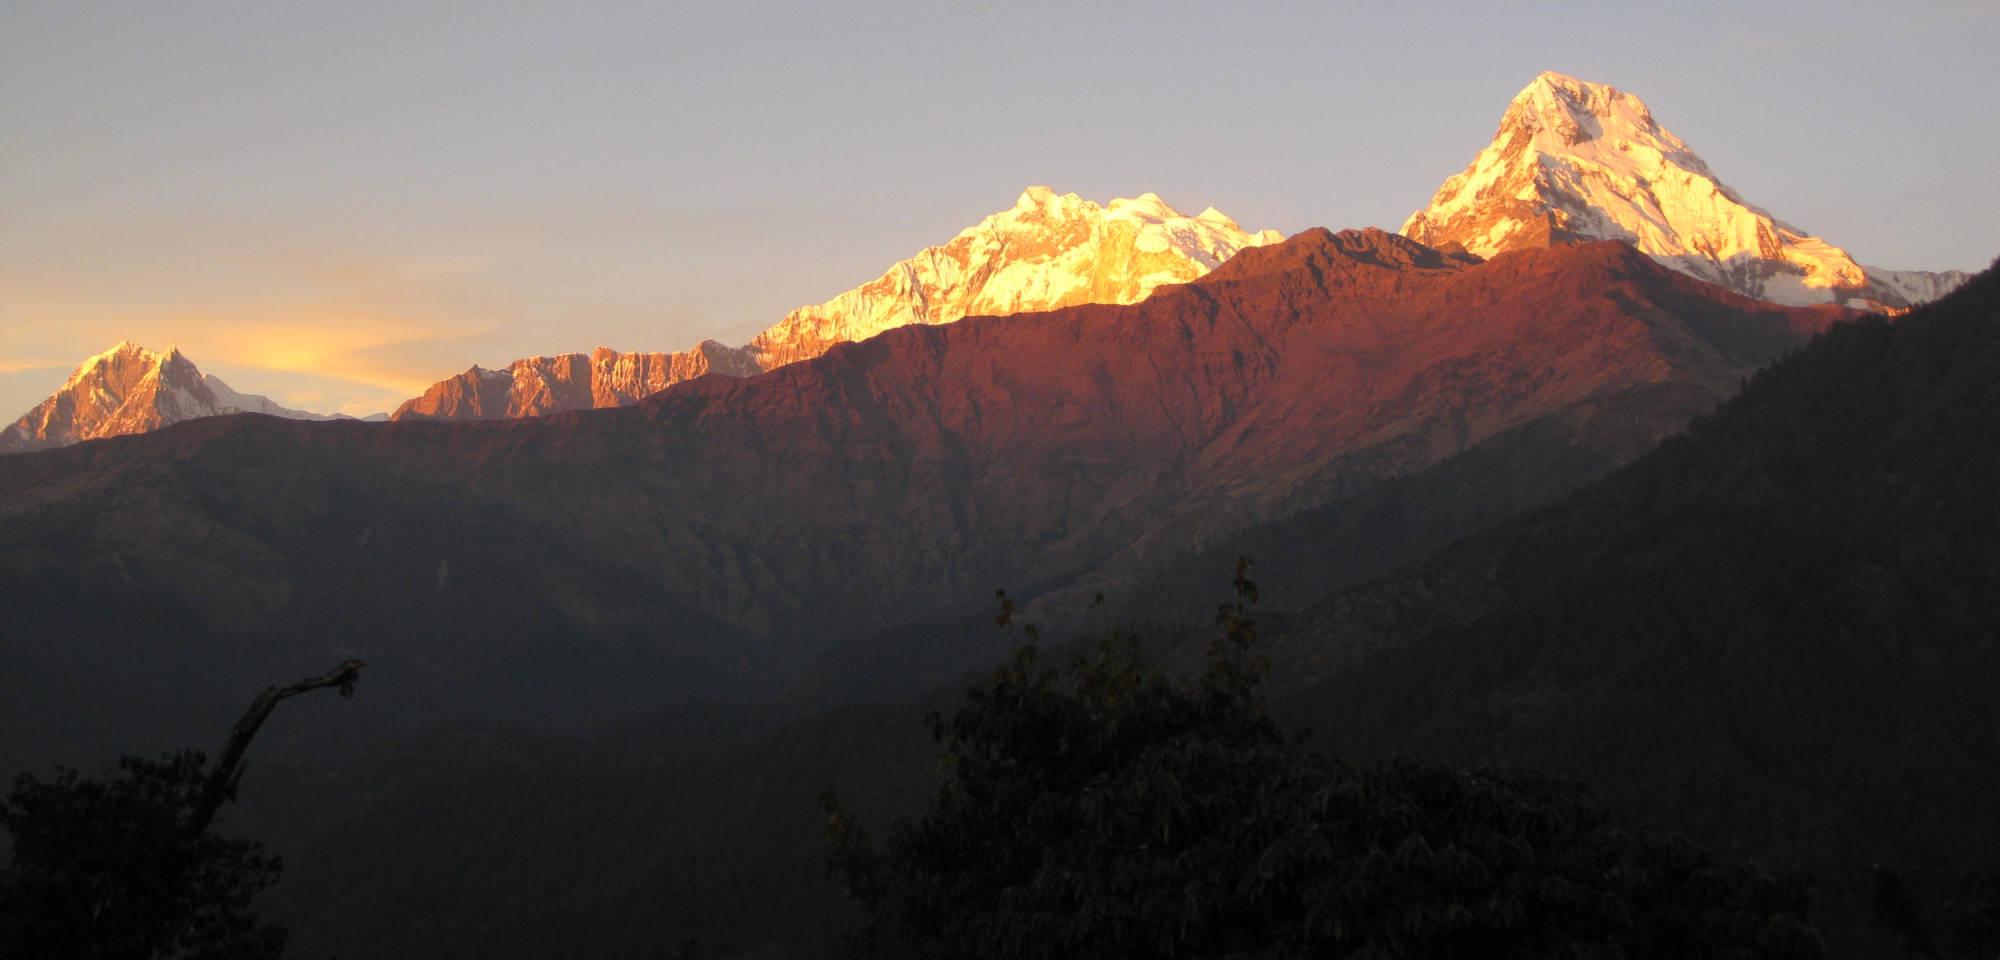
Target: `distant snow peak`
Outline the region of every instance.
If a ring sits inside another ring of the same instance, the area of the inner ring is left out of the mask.
[[[1145,298],[1161,285],[1195,280],[1244,248],[1278,242],[1283,236],[1273,229],[1252,233],[1211,207],[1195,218],[1182,214],[1155,193],[1114,199],[1105,206],[1037,184],[1022,191],[1012,208],[987,217],[943,245],[928,248],[891,267],[883,276],[819,305],[800,307],[747,345],[763,370],[819,355],[835,343],[864,339],[889,329],[913,323],[942,324],[973,315],[1006,315],[1085,303],[1133,303]]]
[[[923,249],[874,280],[821,304],[798,308],[739,349],[708,340],[692,350],[668,354],[608,352],[517,360],[507,371],[483,372],[478,368],[434,385],[424,396],[406,402],[394,417],[481,419],[539,416],[570,410],[625,405],[669,385],[709,373],[743,377],[820,355],[838,343],[861,340],[903,325],[948,323],[972,315],[1008,315],[1086,303],[1132,303],[1146,298],[1161,285],[1195,280],[1244,248],[1282,241],[1275,229],[1249,233],[1213,207],[1188,218],[1153,192],[1100,204],[1041,185],[1024,188],[1011,207],[986,217],[944,244]]]
[[[185,420],[232,413],[251,412],[297,419],[330,419],[325,415],[285,408],[262,396],[237,393],[217,378],[206,376],[174,346],[157,352],[126,340],[84,361],[60,389],[0,433],[0,453],[14,453],[64,446],[90,439],[145,432]]]
[[[240,412],[261,414],[289,419],[312,420],[338,419],[335,415],[331,415],[284,407],[265,396],[240,393],[231,388],[220,378],[210,374],[203,374],[200,379],[216,397],[221,412]],[[174,355],[179,355],[176,349]]]
[[[1746,201],[1713,175],[1705,161],[1661,125],[1640,98],[1615,88],[1545,71],[1511,100],[1493,140],[1465,171],[1447,179],[1427,207],[1414,213],[1402,228],[1405,235],[1437,248],[1455,244],[1484,258],[1509,250],[1586,240],[1623,239],[1668,267],[1751,296],[1792,305],[1835,302],[1894,311],[1940,295],[1963,280],[1964,274],[1869,270],[1856,263],[1843,249],[1785,223]]]

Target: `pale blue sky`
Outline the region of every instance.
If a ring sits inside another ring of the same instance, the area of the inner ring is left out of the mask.
[[[707,336],[738,344],[797,305],[822,301],[1010,203],[1022,187],[1040,182],[1099,201],[1153,191],[1189,213],[1213,204],[1251,229],[1398,225],[1488,141],[1510,97],[1547,68],[1634,92],[1749,200],[1881,267],[1974,269],[2000,255],[2000,186],[1996,186],[1999,4],[1979,3],[1377,4],[1308,3],[978,4],[941,2],[776,4],[10,3],[0,6],[0,420],[10,419],[53,389],[79,360],[122,339],[182,349],[238,389],[317,409],[381,410],[430,380],[533,353],[684,348]]]

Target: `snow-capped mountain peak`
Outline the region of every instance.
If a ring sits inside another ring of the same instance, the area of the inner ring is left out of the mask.
[[[798,308],[739,349],[708,340],[695,349],[668,354],[625,354],[600,349],[595,355],[521,359],[502,372],[470,371],[434,385],[425,395],[405,403],[394,416],[466,419],[538,416],[566,410],[623,405],[677,382],[708,373],[747,376],[820,355],[837,343],[864,339],[906,324],[943,324],[973,315],[1008,315],[1086,303],[1134,303],[1164,284],[1188,282],[1205,274],[1242,249],[1283,240],[1275,229],[1251,233],[1212,207],[1188,218],[1155,193],[1111,200],[1106,206],[1038,184],[1022,191],[1009,208],[986,217],[942,245],[928,247],[890,267],[882,276],[818,305]]]
[[[1103,205],[1037,184],[1024,190],[1010,209],[992,214],[941,246],[930,247],[891,267],[882,277],[822,304],[800,308],[755,338],[748,347],[763,370],[820,354],[833,343],[862,339],[908,323],[940,324],[972,315],[1006,315],[1085,303],[1132,303],[1146,298],[1161,284],[1186,282],[1201,276],[1243,248],[1279,242],[1283,237],[1273,229],[1251,234],[1211,207],[1195,218],[1184,215],[1151,191]]]
[[[1796,305],[1831,302],[1900,310],[1954,286],[1948,275],[1871,270],[1856,263],[1845,250],[1774,217],[1720,181],[1701,157],[1657,122],[1643,100],[1624,91],[1553,72],[1540,74],[1511,101],[1493,140],[1464,172],[1447,179],[1428,206],[1409,217],[1402,232],[1431,246],[1457,245],[1478,256],[1578,240],[1622,239],[1669,267],[1755,297]],[[1874,273],[1895,273],[1900,279],[1871,282]]]
[[[262,396],[237,393],[217,378],[206,376],[174,346],[157,352],[126,340],[82,362],[61,388],[0,433],[0,453],[24,452],[63,446],[90,439],[145,432],[188,419],[242,412],[262,413],[296,419],[330,419],[325,415],[285,408]]]

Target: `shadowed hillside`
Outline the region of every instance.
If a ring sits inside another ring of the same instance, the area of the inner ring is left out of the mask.
[[[2000,708],[1991,694],[2000,670],[2000,279],[1991,270],[1948,299],[1903,318],[1841,326],[1753,379],[1740,396],[1649,456],[1569,499],[1456,545],[1427,562],[1345,593],[1310,611],[1279,646],[1279,656],[1321,681],[1288,701],[1335,748],[1362,755],[1402,749],[1459,763],[1512,762],[1600,784],[1612,804],[1733,851],[1813,865],[1829,893],[1833,916],[1858,924],[1863,866],[1876,862],[1940,867],[2000,852],[1991,799],[2000,793]]]
[[[1746,370],[1845,313],[1761,305],[1666,271],[1619,243],[1525,252],[1478,264],[1382,232],[1314,232],[1240,254],[1206,277],[1131,306],[1096,306],[895,331],[759,377],[692,380],[632,407],[510,422],[303,424],[258,417],[210,418],[151,433],[0,461],[0,606],[7,610],[9,740],[0,754],[31,763],[183,743],[220,721],[198,705],[231,702],[258,681],[333,656],[367,658],[377,672],[376,724],[339,733],[358,742],[469,721],[571,729],[693,696],[765,699],[813,678],[815,659],[848,643],[958,612],[1004,582],[1024,597],[1089,575],[1126,583],[1245,529],[1347,499],[1525,425],[1598,407],[1637,388],[1657,388],[1637,431],[1579,431],[1567,438],[1589,457],[1622,458],[1735,387]],[[930,672],[912,677],[897,656],[861,660],[870,692],[897,693],[978,663],[984,655],[949,647],[919,651]]]
[[[1902,319],[1841,327],[1754,379],[1741,397],[1647,457],[1565,501],[1450,547],[1432,559],[1310,607],[1277,642],[1275,680],[1293,691],[1276,709],[1281,722],[1311,719],[1318,745],[1356,760],[1400,749],[1462,766],[1501,761],[1583,778],[1621,815],[1781,867],[1811,866],[1833,956],[1862,955],[1872,941],[1854,867],[1868,863],[1950,865],[1995,849],[1987,808],[1996,756],[1989,691],[1995,674],[1993,441],[1996,379],[1995,279],[1989,275],[1945,303]],[[786,905],[786,922],[758,928],[717,909],[698,926],[706,948],[721,955],[813,943],[839,901],[815,871],[816,789],[835,785],[862,810],[910,810],[931,772],[914,721],[926,704],[910,703],[808,719],[707,758],[664,760],[619,773],[586,763],[469,761],[490,773],[447,776],[383,792],[301,847],[296,884],[280,893],[313,943],[358,944],[389,935],[377,924],[340,935],[344,917],[376,913],[374,894],[358,894],[330,913],[315,905],[343,890],[362,890],[342,865],[373,837],[404,849],[414,885],[398,895],[456,923],[480,922],[483,901],[538,903],[543,862],[549,889],[589,888],[598,871],[633,879],[563,908],[573,929],[618,938],[594,911],[624,916],[638,903],[699,901],[695,890],[738,890],[753,876]],[[512,824],[554,825],[592,858],[537,853]],[[457,844],[482,836],[480,876],[501,879],[460,890]],[[697,928],[691,917],[662,918],[643,935],[669,938]],[[996,655],[979,631],[939,629],[937,634]],[[1438,476],[1501,466],[1470,452]],[[469,812],[460,840],[436,826]],[[501,941],[540,929],[510,921]],[[1410,517],[1378,505],[1357,516]],[[498,794],[526,806],[481,807]]]

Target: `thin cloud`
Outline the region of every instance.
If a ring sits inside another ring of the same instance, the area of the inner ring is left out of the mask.
[[[324,376],[354,381],[413,397],[434,382],[434,364],[402,359],[447,350],[463,354],[488,332],[482,327],[440,327],[402,317],[329,311],[290,311],[283,319],[236,316],[211,320],[210,331],[201,337],[203,354],[214,363]],[[184,330],[201,322],[191,317],[175,326]]]

